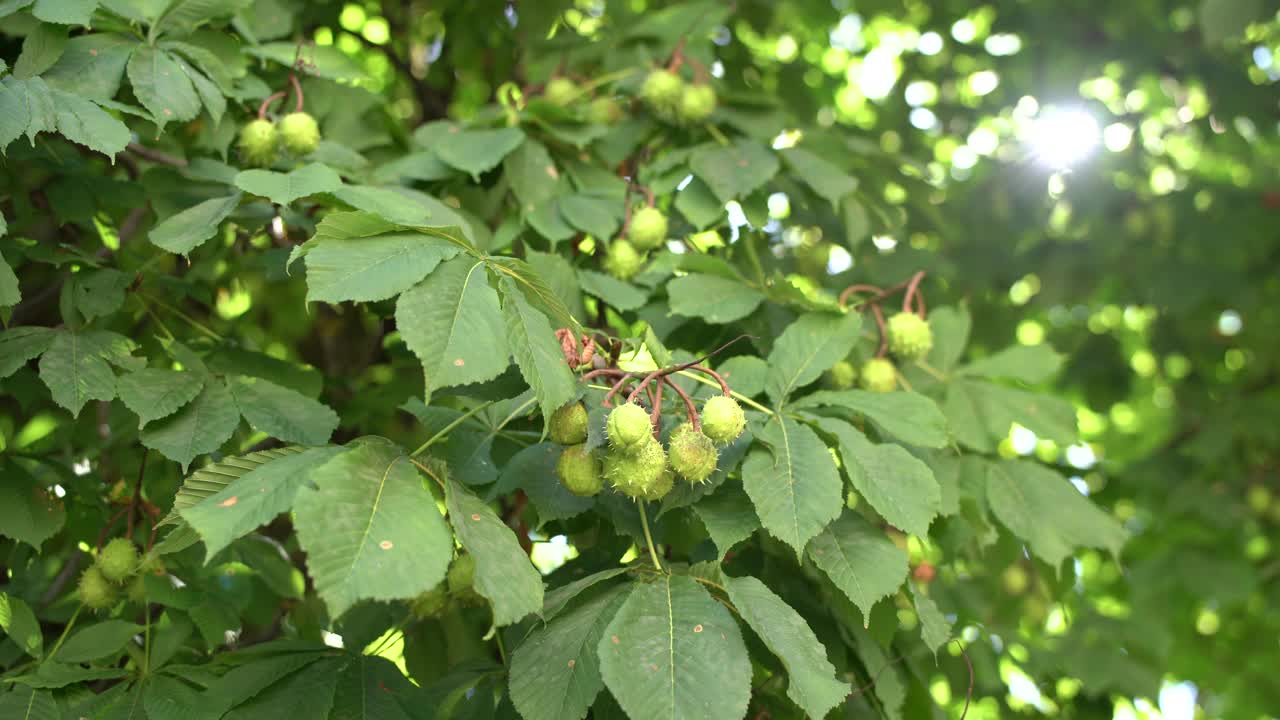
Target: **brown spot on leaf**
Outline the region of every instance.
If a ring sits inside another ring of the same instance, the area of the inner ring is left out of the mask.
[[[379,543],[379,547],[384,550],[388,550],[393,547],[393,543],[388,540],[384,540]]]
[[[233,496],[217,504],[221,507],[230,507],[235,505],[238,501],[238,496]]]
[[[567,664],[569,668],[573,668],[576,664],[576,660],[572,659],[570,659]]]
[[[554,179],[558,179],[559,175],[557,170],[554,165],[548,165],[546,168],[546,173],[550,178]]]
[[[618,636],[614,635],[611,638],[612,643],[616,645],[620,643],[620,640]]]
[[[465,365],[465,361],[461,358],[456,358],[453,364],[457,367],[461,367]]]
[[[742,159],[737,162],[738,167],[745,168],[749,166],[749,162],[746,159]]]
[[[89,53],[92,57],[98,55],[98,50],[94,49],[90,49]]]
[[[694,626],[693,631],[695,633],[699,633],[703,632],[703,628],[704,629],[702,624],[698,624]]]
[[[474,521],[480,521],[481,519],[481,515],[477,513],[473,513],[470,518]]]

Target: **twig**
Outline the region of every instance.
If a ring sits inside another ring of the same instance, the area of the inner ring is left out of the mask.
[[[688,394],[668,377],[664,376],[661,382],[671,387],[681,398],[684,402],[686,409],[687,416],[695,431],[700,432],[701,430],[700,418],[693,401]]]
[[[267,111],[270,105],[277,100],[285,98],[288,94],[287,91],[278,91],[268,96],[260,105],[258,112],[258,119],[262,120],[266,119]]]
[[[637,501],[637,505],[639,512],[643,531],[651,559],[655,567],[660,572],[664,571],[660,563],[651,534],[644,503],[643,501]]]
[[[137,510],[141,497],[143,482],[149,450],[145,449],[144,450],[133,494],[128,505],[128,511],[126,537],[132,541],[135,525],[135,519],[137,515]]]
[[[885,356],[887,352],[887,345],[888,339],[883,312],[879,303],[874,303],[870,306],[878,328],[880,337],[880,344],[875,357],[881,358]]]
[[[183,168],[188,166],[188,161],[183,158],[177,157],[143,145],[139,143],[133,142],[127,145],[127,151],[152,162]]]
[[[655,440],[659,438],[659,434],[661,410],[663,391],[663,383],[658,383],[655,389],[651,387],[649,391],[650,399],[652,408],[650,416],[651,423]]]
[[[904,296],[902,308],[903,312],[911,312],[911,307],[913,299],[917,296],[919,290],[919,286],[925,275],[925,271],[918,271],[909,279]],[[923,317],[924,313],[922,310],[919,314]]]
[[[411,458],[419,456],[440,438],[448,433],[466,420],[497,402],[495,399],[482,404],[468,411],[438,431],[414,451],[410,455]]]
[[[304,96],[302,88],[298,79],[297,78],[295,73],[289,73],[289,80],[295,94],[295,112],[301,113],[304,108]]]
[[[971,661],[967,654],[967,650],[963,644],[957,639],[951,641],[956,643],[960,648],[962,656],[966,664],[969,675],[969,683],[967,692],[965,705],[959,720],[964,720],[967,714],[973,694],[975,678],[974,669]]]

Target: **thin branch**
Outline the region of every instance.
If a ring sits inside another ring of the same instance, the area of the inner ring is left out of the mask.
[[[189,163],[186,159],[179,157],[148,147],[136,142],[132,142],[127,145],[127,151],[144,159],[160,164],[183,168],[187,167]]]

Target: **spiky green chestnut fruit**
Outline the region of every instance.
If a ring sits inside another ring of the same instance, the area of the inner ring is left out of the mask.
[[[933,340],[931,330],[926,320],[912,312],[900,312],[891,317],[887,324],[890,351],[904,360],[918,360],[927,356],[932,347]]]
[[[571,79],[563,77],[555,77],[548,81],[544,89],[543,95],[546,100],[555,105],[562,107],[568,106],[578,99],[580,93],[578,85]]]
[[[77,585],[77,592],[80,602],[92,610],[104,610],[113,607],[119,599],[118,588],[105,577],[97,565],[89,566],[82,574]]]
[[[712,440],[700,431],[694,429],[691,423],[686,422],[677,427],[671,434],[668,444],[668,461],[672,470],[690,483],[701,483],[715,471],[718,458],[718,453]]]
[[[241,159],[247,165],[257,167],[267,167],[273,164],[278,157],[279,141],[279,134],[275,126],[271,121],[263,119],[256,119],[242,126],[239,137],[238,146]]]
[[[731,397],[723,395],[715,395],[707,400],[704,404],[700,418],[703,434],[715,442],[724,445],[732,442],[740,436],[745,426],[745,414],[737,402]]]
[[[421,593],[412,600],[410,606],[410,611],[413,618],[420,620],[438,616],[445,608],[448,602],[448,595],[445,583],[440,583],[431,589]]]
[[[678,109],[678,117],[682,122],[691,124],[701,122],[708,118],[715,110],[717,103],[717,98],[714,88],[705,84],[686,86],[682,92]]]
[[[563,450],[556,464],[556,472],[559,479],[566,489],[575,495],[589,497],[597,494],[603,489],[603,479],[599,453],[593,449],[589,450],[584,443],[567,447]]]
[[[308,112],[295,112],[285,115],[280,121],[280,135],[281,141],[286,150],[296,156],[303,156],[314,152],[318,146],[320,139],[320,132],[317,122]]]
[[[631,452],[638,451],[645,442],[652,441],[652,426],[649,413],[637,404],[629,402],[613,408],[608,417],[606,429],[609,442],[613,448]]]
[[[131,602],[139,604],[146,602],[147,598],[147,592],[145,584],[145,574],[137,574],[129,583],[126,589],[126,597]]]
[[[668,219],[662,211],[654,207],[644,207],[637,211],[632,217],[628,235],[631,244],[638,250],[647,251],[656,249],[663,245],[667,239]]]
[[[841,360],[826,372],[824,376],[824,383],[829,387],[835,390],[847,390],[853,387],[857,377],[857,369],[852,363],[846,360]]]
[[[643,498],[661,481],[661,477],[667,466],[666,454],[659,442],[650,437],[631,452],[615,450],[606,453],[603,465],[604,476],[616,490],[632,498]]]
[[[618,238],[609,243],[602,265],[607,273],[620,280],[629,280],[637,274],[643,267],[646,258],[632,243],[624,239]]]
[[[134,574],[138,568],[138,551],[132,542],[126,538],[119,537],[113,539],[106,544],[99,553],[96,559],[96,565],[104,577],[111,582],[120,583]]]
[[[561,445],[574,445],[585,442],[588,435],[588,413],[581,402],[568,403],[553,413],[548,425],[548,434],[552,441]]]
[[[863,388],[873,392],[889,392],[895,389],[897,380],[895,367],[891,361],[885,358],[873,358],[865,362],[860,373],[860,381]]]
[[[622,107],[614,98],[601,96],[594,99],[588,107],[588,118],[590,122],[600,125],[613,125],[622,119],[624,112]]]
[[[674,475],[669,467],[664,469],[657,479],[649,488],[645,490],[642,496],[644,500],[651,501],[656,501],[661,499],[667,495],[673,488],[674,484]]]
[[[654,69],[646,78],[641,89],[641,96],[655,112],[667,116],[674,116],[679,110],[685,85],[684,81],[677,73],[664,69]]]

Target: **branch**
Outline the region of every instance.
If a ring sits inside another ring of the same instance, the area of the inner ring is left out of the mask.
[[[184,168],[188,166],[188,161],[184,158],[177,157],[135,142],[127,144],[127,151],[152,162],[171,166],[175,167]]]

